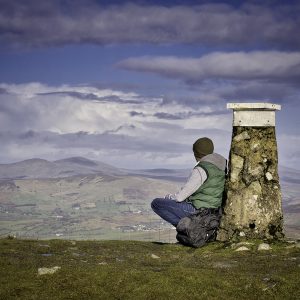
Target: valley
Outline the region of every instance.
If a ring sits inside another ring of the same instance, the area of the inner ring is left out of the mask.
[[[163,236],[171,227],[157,217],[152,211],[150,207],[151,200],[158,196],[162,196],[169,192],[178,189],[178,184],[168,181],[142,177],[126,176],[121,177],[89,175],[54,179],[27,179],[5,180],[0,183],[0,215],[1,225],[0,236],[13,235],[31,238],[48,238],[87,239],[127,239],[135,238],[143,240],[152,240],[154,235],[159,232]]]
[[[176,232],[173,227],[160,219],[157,215],[153,213],[150,206],[152,199],[179,190],[188,174],[188,170],[122,170],[100,163],[81,158],[74,158],[54,163],[36,160],[25,161],[20,163],[21,167],[17,165],[0,165],[0,225],[0,237],[10,236],[38,239],[71,239],[80,240],[101,239],[132,240],[174,242]],[[281,182],[285,228],[287,237],[300,239],[300,192],[299,171],[290,169],[282,169]],[[67,177],[58,176],[57,174],[67,174],[75,174]],[[44,178],[38,178],[41,172]],[[47,170],[41,168],[46,165]],[[82,169],[84,174],[79,174]],[[16,174],[22,174],[21,178]]]

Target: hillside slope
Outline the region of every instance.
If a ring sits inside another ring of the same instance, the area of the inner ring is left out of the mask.
[[[162,196],[179,188],[178,184],[168,181],[136,176],[111,176],[105,175],[101,176],[95,175],[81,175],[64,178],[38,179],[23,179],[0,181],[0,219],[2,224],[0,228],[0,236],[5,236],[9,234],[23,237],[40,238],[50,238],[61,237],[75,239],[107,239],[118,238],[122,239],[136,236],[137,239],[148,240],[153,240],[153,235],[162,228],[161,221],[152,211],[150,206],[151,200],[158,196]]]

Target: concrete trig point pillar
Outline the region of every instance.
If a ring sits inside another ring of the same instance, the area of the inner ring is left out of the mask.
[[[278,173],[278,160],[275,130],[275,111],[281,109],[280,105],[265,103],[228,103],[226,108],[233,109],[233,130],[229,161],[229,174],[225,188],[227,197],[217,239],[223,241],[234,239],[241,237],[265,239],[280,239],[284,237],[283,230],[283,218],[281,204],[281,194]]]

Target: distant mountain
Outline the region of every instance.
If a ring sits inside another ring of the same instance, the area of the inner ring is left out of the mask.
[[[151,169],[131,170],[126,170],[127,173],[132,175],[136,175],[146,177],[158,179],[170,180],[171,181],[184,182],[188,177],[191,170],[189,169],[164,169],[158,168],[160,169]]]
[[[131,175],[182,182],[186,180],[190,173],[191,169],[166,169],[162,168],[150,169],[143,169],[137,170],[118,168],[100,161],[92,160],[82,157],[71,157],[69,158],[57,160],[52,162],[44,159],[35,158],[9,164],[0,164],[0,179],[5,179],[56,178],[69,177],[79,175],[87,175],[91,174],[106,175],[113,175],[118,176]],[[281,183],[289,183],[300,184],[300,170],[279,166],[279,170]]]
[[[78,165],[94,167],[98,165],[99,163],[100,162],[95,163],[97,162],[90,160],[83,157],[72,157],[68,158],[54,161],[56,163],[58,163],[63,164],[61,163],[70,164],[78,164]],[[107,166],[109,166],[106,164],[102,164]]]
[[[90,174],[101,173],[105,175],[125,175],[127,172],[111,165],[104,163],[100,161],[90,160],[83,157],[72,157],[55,161],[53,162],[61,167],[65,170],[62,172],[68,172],[68,170],[72,170],[72,171],[77,174],[74,175],[83,174]]]
[[[57,160],[52,162],[42,159],[37,158],[25,160],[24,161],[8,164],[0,164],[0,179],[45,178],[53,178],[68,177],[78,175],[92,174],[119,175],[126,175],[126,171],[117,168],[105,163],[97,161],[91,160],[81,157],[72,157],[65,159]]]
[[[123,170],[130,174],[135,174],[140,176],[144,176],[152,178],[183,182],[187,179],[192,169],[171,169],[157,168],[155,169],[130,170]],[[285,184],[300,184],[300,170],[295,169],[282,166],[279,166],[280,183]]]
[[[50,161],[43,159],[36,158],[8,164],[0,164],[0,179],[12,179],[55,178],[71,177],[71,176],[96,174],[101,175],[114,175],[116,176],[133,175],[152,178],[163,179],[180,182],[185,180],[191,170],[185,169],[149,169],[135,170],[118,168],[102,162],[81,157],[69,157],[71,158],[62,159],[54,161]]]

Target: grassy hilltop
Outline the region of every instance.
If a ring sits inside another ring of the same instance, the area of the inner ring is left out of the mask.
[[[251,241],[251,244],[225,244],[216,242],[199,249],[194,249],[175,244],[163,244],[147,242],[129,241],[84,241],[0,239],[0,299],[143,299],[279,299],[300,299],[300,252],[299,243],[277,243],[271,244],[271,250],[258,251],[258,241]],[[61,267],[54,274],[38,275],[38,269],[42,267],[52,268],[56,266]],[[234,251],[243,245],[249,247],[248,251]]]

